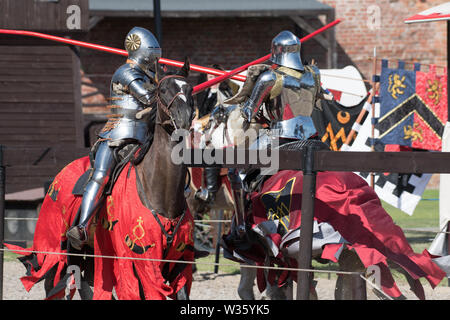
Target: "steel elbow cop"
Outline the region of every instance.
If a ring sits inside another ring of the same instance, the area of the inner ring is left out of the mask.
[[[241,108],[241,113],[244,118],[249,122],[251,121],[254,115],[262,104],[268,95],[275,84],[276,80],[276,76],[272,70],[269,70],[262,73],[258,78],[255,84],[250,97],[246,101]]]

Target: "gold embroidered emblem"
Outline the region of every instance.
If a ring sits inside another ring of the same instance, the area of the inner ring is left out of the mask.
[[[114,204],[114,200],[112,196],[108,196],[107,198],[106,205],[107,218],[103,217],[102,220],[102,225],[106,230],[111,231],[116,223],[119,221],[117,220],[112,220],[114,219],[113,212]]]
[[[58,181],[59,180],[55,179],[50,186],[47,192],[48,196],[54,201],[57,201],[57,197],[60,190],[61,190],[61,186],[58,186]]]
[[[398,95],[404,94],[404,90],[401,90],[407,87],[406,86],[403,82],[405,81],[405,76],[401,77],[400,79],[400,75],[396,74],[392,75],[392,73],[389,77],[389,82],[388,91],[394,99],[398,99]]]
[[[128,35],[125,41],[125,46],[128,52],[129,51],[135,51],[139,48],[141,44],[141,40],[139,36],[135,34],[130,34],[132,35]]]
[[[339,111],[337,114],[337,120],[342,124],[347,124],[351,117],[349,113],[350,112],[344,111]]]
[[[142,254],[144,253],[150,248],[155,246],[155,244],[144,246],[141,240],[145,235],[145,230],[142,224],[143,224],[143,220],[141,216],[136,220],[137,224],[132,230],[133,235],[133,239],[127,234],[125,238],[125,242],[129,248],[129,249],[138,254]]]
[[[260,199],[266,210],[268,220],[279,220],[280,226],[282,228],[287,232],[289,227],[289,215],[291,210],[292,196],[294,186],[296,179],[295,177],[287,181],[285,185],[282,189],[275,191],[269,191],[261,195]]]
[[[414,123],[414,125],[412,126],[410,125],[404,126],[404,139],[411,139],[411,141],[415,141],[418,140],[421,142],[423,141],[423,137],[422,135],[423,133],[421,128],[419,126],[418,128],[418,123]],[[414,130],[417,129],[417,131]]]
[[[440,83],[438,80],[430,81],[432,80],[427,80],[428,86],[427,90],[428,96],[429,99],[433,100],[433,101],[435,105],[439,104],[441,96],[442,88]]]
[[[329,123],[326,129],[326,133],[321,137],[322,142],[326,142],[329,138],[330,140],[330,148],[334,151],[338,151],[339,149],[337,145],[337,143],[340,139],[344,144],[346,140],[346,136],[345,131],[343,126],[339,131],[338,131],[336,135],[334,134],[333,129],[331,123]]]
[[[186,247],[186,243],[185,242],[181,242],[177,245],[176,250],[176,251],[181,252],[183,252],[184,251]]]

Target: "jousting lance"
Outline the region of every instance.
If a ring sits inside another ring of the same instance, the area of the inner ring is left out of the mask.
[[[262,63],[270,59],[271,53],[265,56],[253,61],[248,63],[222,75],[208,81],[206,81],[194,87],[193,88],[193,94],[196,94],[216,84],[228,79],[245,70],[252,65]],[[320,33],[336,25],[342,21],[338,19],[322,27],[308,35],[300,39],[301,44],[302,43],[310,39]]]
[[[127,51],[120,49],[92,43],[51,35],[37,32],[21,30],[0,29],[0,34],[5,34],[27,36],[40,38],[44,39],[68,44],[106,52],[115,54],[119,55],[128,56]],[[190,64],[190,69],[198,72],[210,74],[218,76],[222,75],[225,73],[224,71],[192,64]],[[180,68],[184,65],[184,62],[162,58],[160,58],[158,62],[164,64]],[[245,81],[246,77],[243,75],[236,75],[231,78],[239,81]]]
[[[221,70],[190,64],[190,70],[219,76],[211,80],[201,83],[193,88],[193,94],[198,93],[216,84],[231,78],[232,79],[245,82],[246,76],[237,74],[247,69],[249,66],[267,61],[271,57],[271,53],[265,56],[237,68],[229,72],[225,72]],[[126,56],[128,56],[127,51],[120,49],[92,43],[61,37],[46,34],[32,31],[18,30],[0,29],[0,34],[4,34],[28,36],[35,37],[68,44],[111,53]],[[304,42],[336,25],[342,21],[338,19],[305,36],[299,41]],[[178,61],[164,58],[160,58],[159,63],[181,68],[185,63]]]

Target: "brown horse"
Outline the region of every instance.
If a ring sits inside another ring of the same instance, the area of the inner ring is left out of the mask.
[[[66,254],[74,252],[67,244],[66,230],[73,224],[82,198],[71,193],[80,176],[91,167],[87,157],[76,160],[64,168],[55,178],[43,202],[36,228],[32,250],[39,251],[20,258],[28,270],[27,275],[21,279],[27,291],[39,280],[44,280],[48,298],[63,298],[65,287],[71,280],[77,284],[75,277],[65,271],[74,269],[74,265],[80,267],[85,281],[94,286],[93,299],[111,299],[113,288],[118,299],[188,299],[192,278],[191,264],[185,263],[194,260],[193,237],[193,218],[187,209],[184,195],[187,167],[182,164],[175,164],[171,157],[174,148],[180,141],[171,137],[177,129],[189,130],[194,114],[192,87],[186,80],[189,70],[188,59],[185,64],[177,74],[158,72],[158,85],[155,90],[156,110],[156,122],[152,144],[140,160],[136,161],[142,150],[132,150],[134,155],[118,176],[111,193],[105,199],[105,204],[99,211],[90,228],[92,242],[82,253],[95,254],[95,258],[89,257],[80,258]],[[82,281],[82,288],[77,287],[82,298],[90,298],[89,287]],[[12,249],[20,249],[14,246],[8,246]],[[75,291],[72,285],[71,297]],[[181,263],[173,263],[174,258]]]

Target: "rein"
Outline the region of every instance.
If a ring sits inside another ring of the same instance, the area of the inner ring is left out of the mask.
[[[172,78],[179,78],[186,79],[182,76],[178,75],[168,75],[164,77],[158,82],[157,90],[156,99],[158,105],[162,110],[169,118],[169,119],[161,123],[157,121],[157,124],[164,125],[168,123],[169,123],[173,126],[174,130],[178,130],[178,126],[177,126],[174,118],[170,110],[171,107],[174,102],[179,96],[183,94],[182,92],[179,92],[173,96],[169,103],[165,105],[160,96],[160,91],[161,83],[165,80]]]

